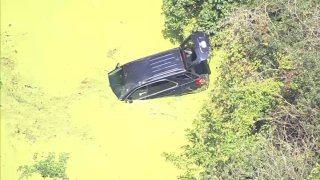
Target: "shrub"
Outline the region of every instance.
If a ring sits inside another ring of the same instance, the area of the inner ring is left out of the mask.
[[[44,178],[48,177],[53,178],[57,178],[65,180],[69,178],[67,177],[66,172],[66,168],[67,160],[69,159],[69,155],[66,153],[60,153],[58,159],[57,158],[55,154],[56,153],[50,153],[46,156],[42,155],[39,159],[38,153],[34,155],[34,159],[35,163],[31,165],[24,165],[19,167],[17,171],[21,171],[21,174],[20,179],[24,179],[29,177],[34,173],[38,173]]]
[[[249,0],[246,0],[191,0],[163,0],[163,5],[162,7],[165,18],[165,28],[163,31],[164,37],[169,39],[173,42],[180,42],[184,39],[186,35],[190,34],[191,31],[201,30],[211,34],[216,31],[216,26],[221,19],[228,14],[228,13],[233,6],[236,6],[241,3],[244,3]]]
[[[185,171],[179,178],[184,179],[305,179],[318,173],[317,163],[320,153],[320,110],[319,106],[320,82],[319,78],[320,70],[320,49],[319,12],[319,6],[315,0],[303,1],[279,0],[266,1],[262,0],[255,0],[250,4],[242,5],[230,11],[229,16],[220,21],[215,29],[219,29],[213,39],[214,46],[225,53],[222,64],[218,69],[220,74],[212,90],[212,101],[206,104],[200,117],[195,120],[193,127],[187,131],[188,144],[183,146],[181,154],[164,153],[166,159]]]

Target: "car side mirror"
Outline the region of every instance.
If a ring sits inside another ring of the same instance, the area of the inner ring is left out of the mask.
[[[118,69],[119,65],[120,67],[120,62],[119,64],[118,62],[115,68],[116,69]]]

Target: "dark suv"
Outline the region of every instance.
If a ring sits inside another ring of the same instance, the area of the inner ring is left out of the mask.
[[[202,32],[196,32],[188,37],[179,47],[146,57],[136,60],[120,66],[119,63],[112,72],[108,73],[110,86],[114,93],[120,101],[132,102],[132,100],[139,100],[155,98],[166,96],[174,96],[189,93],[206,88],[209,80],[210,69],[207,60],[210,54],[210,45],[208,36]]]

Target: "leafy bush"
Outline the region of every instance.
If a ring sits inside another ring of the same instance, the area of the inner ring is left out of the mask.
[[[179,177],[183,179],[305,179],[319,173],[316,167],[320,152],[320,108],[319,104],[320,84],[320,55],[320,35],[318,19],[320,10],[316,0],[304,1],[276,0],[269,1],[256,0],[249,4],[239,6],[232,11],[229,16],[217,24],[219,30],[213,38],[214,47],[224,52],[223,62],[218,69],[220,74],[212,90],[212,101],[206,104],[200,117],[195,120],[193,127],[187,131],[188,144],[183,146],[181,154],[164,153],[166,159],[172,162],[179,168],[185,170],[184,174]],[[200,26],[199,22],[196,26]]]
[[[181,42],[186,35],[190,34],[190,31],[200,30],[205,31],[208,33],[214,33],[216,30],[216,26],[220,19],[227,15],[231,8],[232,7],[238,4],[246,2],[248,0],[184,0],[164,0],[162,9],[165,17],[165,28],[163,31],[164,37],[169,39],[173,42]]]
[[[39,159],[38,154],[34,154],[34,159],[35,163],[31,165],[27,165],[21,166],[17,170],[22,172],[21,173],[20,179],[25,179],[29,177],[34,173],[38,173],[44,178],[48,177],[53,178],[57,178],[65,180],[69,178],[67,177],[66,172],[66,166],[69,155],[66,153],[60,153],[59,158],[57,159],[55,154],[54,153],[50,153],[46,156],[41,156]]]

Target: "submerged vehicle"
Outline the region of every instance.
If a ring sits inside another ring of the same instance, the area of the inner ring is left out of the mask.
[[[211,72],[208,63],[208,59],[210,55],[210,45],[208,35],[202,32],[196,32],[185,39],[179,47],[162,52],[149,56],[121,65],[117,64],[116,68],[108,74],[110,86],[112,90],[119,100],[128,102],[132,102],[132,100],[140,100],[156,98],[167,96],[175,96],[195,92],[199,90],[206,89],[209,79],[209,75]]]

